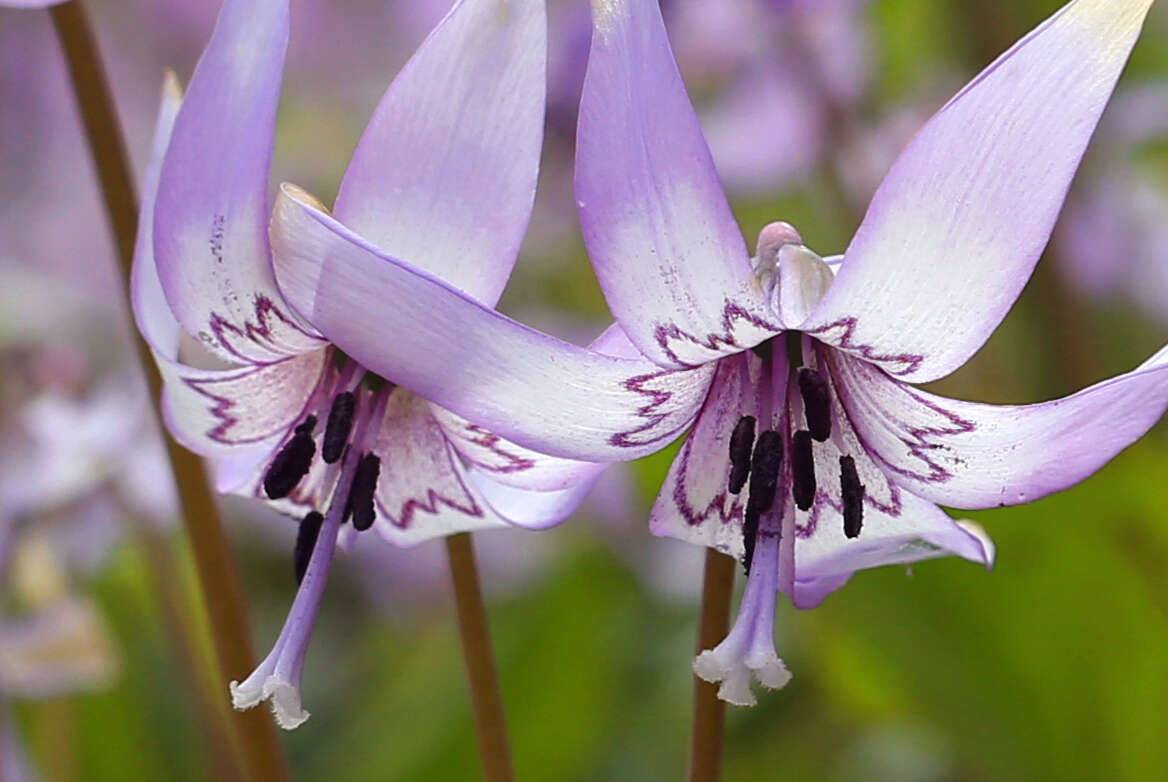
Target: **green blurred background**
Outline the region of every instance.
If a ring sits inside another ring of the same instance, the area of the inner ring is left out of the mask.
[[[762,695],[757,708],[729,708],[725,779],[930,782],[993,780],[1168,780],[1168,496],[1164,483],[1168,442],[1162,425],[1083,485],[1028,506],[973,514],[998,544],[998,566],[989,574],[956,559],[863,572],[812,612],[778,605],[776,647],[795,677],[786,690]],[[648,535],[646,515],[673,448],[632,466],[633,491],[623,518],[600,525],[586,513],[543,535],[553,539],[540,566],[518,585],[492,592],[490,615],[519,779],[630,782],[681,779],[685,773],[700,560]],[[364,780],[471,780],[479,773],[451,602],[439,571],[423,588],[397,582],[373,598],[341,556],[328,589],[305,673],[305,703],[314,715],[302,728],[282,736],[297,782]],[[175,663],[142,549],[130,536],[74,588],[92,594],[109,623],[121,674],[102,692],[15,704],[16,724],[45,780],[211,779],[182,667]],[[993,402],[1036,402],[1129,369],[1165,342],[1165,322],[1122,299],[1088,297],[1060,275],[1056,241],[1006,323],[969,365],[934,386],[947,394]],[[853,111],[856,133],[914,102],[927,114],[1000,51],[1058,7],[1047,0],[985,3],[953,0],[873,0],[859,12],[872,48],[870,81]],[[367,113],[321,109],[319,75],[290,75],[277,163],[327,198]],[[823,254],[842,250],[860,214],[840,196],[839,162],[821,162],[782,189],[737,199],[734,204],[749,240],[770,219],[787,219]],[[521,318],[562,311],[573,324],[603,321],[605,305],[577,240],[528,250],[501,307]],[[258,647],[266,651],[292,598],[290,526],[276,545],[245,518],[232,525]],[[1120,86],[1168,79],[1168,13],[1155,8]],[[1121,151],[1168,194],[1167,135]],[[103,3],[91,3],[106,51],[131,44],[113,12],[103,20]],[[315,169],[296,161],[323,137],[344,139]],[[186,77],[209,27],[203,26],[173,64]],[[677,556],[667,588],[648,564]],[[355,27],[371,3],[337,4]],[[403,567],[414,551],[386,555],[382,568]],[[185,564],[178,580],[193,595],[194,573]],[[394,71],[385,69],[366,93],[375,96]],[[8,11],[0,23],[34,25]],[[170,533],[185,563],[181,534]],[[230,514],[250,515],[230,501]]]

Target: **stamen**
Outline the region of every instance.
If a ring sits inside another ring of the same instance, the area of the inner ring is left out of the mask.
[[[318,420],[316,416],[310,414],[303,422],[294,429],[294,433],[301,434],[312,435]]]
[[[743,529],[745,554],[743,562],[747,575],[750,571],[761,517],[773,506],[783,458],[782,439],[778,432],[770,429],[760,434],[752,458],[750,482],[750,492],[744,515]]]
[[[270,499],[280,499],[286,497],[309,471],[316,448],[312,435],[317,419],[311,415],[294,429],[294,435],[275,456],[264,478],[263,485],[265,492]]]
[[[319,512],[311,511],[300,523],[294,548],[293,559],[295,577],[298,585],[302,582],[319,535],[324,518]]]
[[[743,416],[737,423],[730,439],[729,454],[731,465],[729,480],[729,491],[733,494],[739,494],[746,483],[750,470],[751,451],[754,443],[756,419],[752,416]]]
[[[322,457],[325,462],[331,464],[336,462],[340,459],[352,428],[354,417],[356,401],[355,395],[349,391],[345,391],[334,398],[326,424],[326,428],[322,444]]]
[[[380,459],[376,454],[367,453],[360,458],[349,494],[345,512],[346,520],[351,513],[354,528],[360,531],[369,530],[375,519],[374,497],[380,470]]]
[[[794,433],[791,443],[792,493],[796,506],[803,511],[809,510],[814,502],[816,490],[811,434],[806,430],[800,430]]]
[[[840,482],[842,494],[844,529],[845,536],[850,539],[858,537],[861,531],[863,512],[863,502],[865,494],[865,487],[860,481],[854,459],[850,456],[840,456]]]
[[[816,370],[804,367],[799,370],[798,382],[804,406],[805,417],[811,437],[818,442],[825,442],[831,435],[831,419],[830,396],[827,382]]]

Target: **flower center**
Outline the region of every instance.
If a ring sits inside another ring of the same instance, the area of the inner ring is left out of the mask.
[[[817,491],[815,444],[827,442],[832,437],[833,402],[830,384],[816,368],[804,365],[804,356],[812,353],[808,338],[795,332],[787,332],[787,344],[778,352],[771,340],[759,354],[764,358],[763,377],[786,382],[778,395],[781,409],[764,421],[772,425],[755,437],[758,421],[753,415],[743,415],[737,423],[730,438],[728,491],[737,495],[749,484],[749,493],[743,517],[744,567],[749,575],[760,531],[780,537],[794,532],[792,527],[783,524],[788,502],[800,511],[810,511],[814,505]],[[860,482],[854,458],[845,454],[839,457],[840,506],[843,510],[844,532],[849,539],[858,537],[862,529],[865,486]],[[773,363],[788,360],[790,371]],[[761,391],[764,399],[770,396],[770,388]]]
[[[374,500],[380,469],[380,457],[369,451],[394,387],[381,381],[368,383],[365,371],[352,362],[345,362],[338,373],[328,375],[313,398],[332,399],[323,433],[317,433],[318,410],[308,413],[273,459],[263,478],[263,490],[272,501],[288,497],[313,469],[319,435],[323,477],[309,496],[327,510],[313,509],[301,520],[292,557],[298,589],[286,622],[269,655],[245,681],[230,683],[234,705],[241,710],[269,699],[279,725],[292,729],[309,717],[301,705],[300,680],[314,622],[328,576],[340,528],[349,518],[358,532],[371,528],[376,516]]]

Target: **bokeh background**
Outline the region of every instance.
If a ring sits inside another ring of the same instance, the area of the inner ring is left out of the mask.
[[[185,546],[130,345],[112,249],[56,40],[44,12],[0,10],[0,574],[0,774],[56,781],[215,779],[215,755],[189,682],[208,644]],[[1163,424],[1085,484],[1028,506],[972,515],[998,543],[998,566],[990,574],[957,559],[863,572],[811,613],[779,603],[776,643],[795,679],[752,709],[729,708],[725,779],[932,782],[995,780],[1156,780],[1168,778],[1168,438]],[[842,251],[880,177],[906,139],[965,81],[1058,6],[1055,0],[667,0],[663,5],[678,58],[747,237],[773,219],[787,219],[823,255]],[[522,780],[673,781],[684,776],[701,552],[648,534],[646,514],[674,448],[608,474],[588,503],[567,523],[546,533],[494,532],[477,535],[518,774]],[[974,361],[934,386],[948,394],[997,403],[1048,399],[1135,366],[1168,337],[1168,6],[1153,12],[1081,169],[1052,242],[1018,305]],[[283,738],[296,780],[475,780],[479,770],[441,543],[394,551],[372,538],[337,561],[309,656],[303,693],[313,719]],[[272,181],[293,180],[330,201],[359,133],[384,87],[449,4],[444,0],[293,0],[293,25]],[[574,111],[588,38],[588,0],[552,0],[548,143],[532,231],[501,307],[519,319],[582,343],[599,331],[608,316],[576,232],[570,181]],[[96,0],[89,5],[136,164],[143,164],[164,67],[187,79],[215,20],[213,0]],[[292,598],[292,523],[243,501],[223,501],[246,586],[256,645],[267,650]]]

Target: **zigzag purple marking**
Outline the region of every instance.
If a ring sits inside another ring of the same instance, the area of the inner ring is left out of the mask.
[[[692,445],[692,440],[687,438],[678,457],[679,467],[672,495],[675,506],[689,525],[695,527],[703,523],[716,512],[719,520],[722,524],[742,520],[743,510],[741,503],[736,497],[727,513],[725,506],[728,491],[724,490],[715,495],[701,512],[695,512],[685,495],[685,488]],[[729,465],[727,461],[727,478]]]
[[[854,433],[867,453],[887,471],[922,482],[933,483],[943,483],[953,478],[953,473],[932,459],[927,452],[948,449],[944,443],[930,442],[927,437],[951,437],[976,431],[976,424],[939,405],[935,402],[920,396],[910,387],[895,382],[897,389],[916,402],[950,422],[951,427],[915,427],[905,424],[903,432],[898,438],[905,445],[912,456],[927,466],[928,474],[924,475],[890,463],[878,450],[871,447],[860,431],[853,426]],[[844,402],[843,406],[850,418],[851,414],[847,402],[852,396],[847,391],[847,387],[838,377],[841,370],[833,356],[831,360],[831,370],[838,397]]]
[[[443,495],[431,488],[427,488],[425,499],[410,497],[401,505],[401,517],[397,518],[387,510],[378,492],[375,498],[378,511],[389,523],[401,529],[407,529],[413,521],[416,513],[420,511],[437,515],[439,503],[474,518],[481,518],[485,514],[452,463],[451,446],[446,444],[448,462],[451,472],[469,503],[469,507]]]
[[[857,317],[849,316],[813,330],[804,332],[811,335],[821,335],[830,330],[842,327],[844,331],[835,347],[855,353],[870,362],[902,364],[904,368],[891,374],[906,375],[916,371],[925,358],[923,355],[906,353],[902,354],[879,354],[869,345],[853,343],[853,339],[857,323]]]
[[[273,362],[242,369],[238,374],[228,377],[204,378],[181,378],[183,384],[213,403],[207,411],[220,422],[205,434],[208,438],[228,446],[243,445],[259,442],[266,439],[282,429],[288,429],[305,415],[307,409],[311,404],[322,381],[327,375],[327,371],[322,371],[300,410],[287,424],[279,425],[267,432],[248,438],[232,438],[227,436],[228,431],[241,421],[231,412],[235,405],[233,398],[213,393],[203,387],[229,381],[240,380],[278,363]],[[290,358],[283,361],[294,360]]]
[[[658,378],[681,371],[694,371],[692,370],[662,370],[655,373],[632,377],[622,382],[622,387],[629,391],[649,397],[650,401],[635,412],[646,422],[635,428],[614,434],[609,437],[609,443],[616,447],[637,447],[663,441],[672,440],[688,424],[689,420],[680,426],[647,439],[635,439],[637,435],[652,430],[669,417],[669,413],[659,413],[653,412],[672,399],[673,392],[650,388],[645,385]]]
[[[262,366],[280,361],[259,361],[240,352],[228,337],[228,333],[250,341],[268,350],[280,353],[286,352],[273,347],[273,323],[278,322],[315,342],[326,344],[324,340],[302,328],[268,297],[258,293],[254,300],[254,308],[255,322],[245,320],[242,328],[214,311],[210,313],[209,327],[216,341],[231,355],[243,363],[258,366]]]
[[[467,462],[485,471],[503,474],[510,474],[530,469],[535,466],[534,460],[507,451],[499,445],[508,442],[496,434],[478,425],[467,423],[463,430],[473,435],[466,439],[472,443],[489,451],[502,459],[506,464],[490,464],[474,459],[468,458],[465,453],[460,453]]]
[[[770,322],[752,313],[741,305],[727,299],[724,304],[721,322],[723,330],[721,334],[709,333],[702,339],[682,329],[676,324],[658,324],[654,331],[654,338],[660,348],[670,359],[681,367],[694,368],[702,364],[694,364],[681,360],[671,347],[671,343],[681,340],[716,353],[727,347],[743,350],[751,346],[739,344],[733,334],[735,323],[743,321],[760,329],[776,333],[783,331],[782,326]]]

